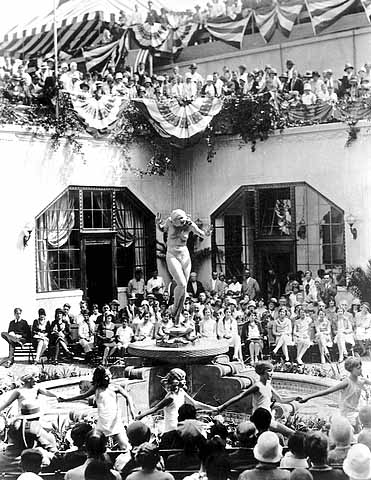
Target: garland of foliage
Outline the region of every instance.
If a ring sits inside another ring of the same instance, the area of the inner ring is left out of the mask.
[[[36,105],[26,106],[15,103],[3,96],[0,100],[0,125],[9,124],[18,124],[33,130],[35,137],[42,132],[50,133],[52,150],[57,150],[65,140],[72,148],[73,153],[83,154],[82,145],[80,138],[82,134],[89,133],[95,136],[105,135],[110,143],[119,147],[123,157],[126,161],[126,169],[137,175],[164,175],[175,168],[175,159],[174,149],[169,143],[167,139],[161,137],[148,120],[137,108],[133,102],[128,102],[124,111],[112,129],[101,132],[93,131],[86,125],[74,110],[69,94],[59,91],[57,103],[55,95],[45,96]],[[212,120],[203,136],[207,146],[207,160],[211,161],[215,154],[215,140],[217,135],[239,135],[242,143],[251,143],[251,151],[254,152],[258,141],[264,141],[275,131],[291,126],[283,110],[277,108],[267,95],[248,95],[244,96],[228,96],[224,98],[222,109]],[[151,151],[151,157],[144,170],[132,167],[130,150],[134,142],[144,141]],[[343,121],[349,125],[347,147],[357,138],[359,129],[356,125],[357,121],[352,113],[351,101],[349,111],[344,108],[344,118],[333,119],[330,121]],[[364,106],[369,108],[369,102],[365,101]]]

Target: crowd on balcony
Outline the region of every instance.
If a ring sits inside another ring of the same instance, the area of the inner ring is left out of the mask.
[[[187,290],[187,297],[181,317],[181,324],[187,332],[185,342],[192,342],[199,338],[212,340],[221,339],[229,341],[232,360],[254,364],[265,356],[303,364],[306,353],[314,346],[319,349],[319,360],[323,363],[336,359],[341,362],[351,353],[355,351],[362,355],[368,355],[371,344],[371,320],[370,305],[355,298],[350,306],[345,300],[337,302],[337,287],[330,272],[320,270],[315,278],[310,271],[288,275],[287,283],[282,290],[274,272],[270,272],[264,298],[258,281],[246,269],[241,284],[235,276],[226,280],[224,274],[213,273],[211,280],[204,285],[197,279],[197,274],[192,272]],[[99,309],[97,304],[89,304],[85,300],[80,303],[80,312],[76,315],[71,313],[70,304],[66,303],[51,314],[40,307],[37,317],[32,324],[22,319],[22,311],[19,307],[14,310],[15,317],[9,324],[8,332],[3,332],[2,337],[9,345],[9,356],[6,366],[13,365],[15,348],[31,341],[35,350],[35,365],[47,359],[56,364],[62,357],[71,361],[76,354],[84,356],[87,363],[95,362],[97,358],[106,365],[127,354],[128,345],[138,341],[156,344],[171,343],[173,293],[175,286],[173,280],[167,287],[157,271],[145,282],[140,267],[128,285],[127,305],[123,306],[117,299]]]
[[[234,96],[261,96],[278,109],[299,105],[312,105],[324,103],[335,105],[340,98],[353,100],[370,97],[371,77],[371,62],[367,62],[357,70],[349,63],[345,64],[343,77],[337,79],[330,68],[322,72],[308,70],[304,73],[299,73],[293,61],[287,59],[285,72],[279,74],[276,68],[269,65],[249,71],[245,65],[241,65],[235,70],[225,66],[221,72],[216,71],[204,77],[199,73],[197,64],[191,64],[185,73],[181,74],[178,67],[174,66],[171,73],[150,76],[142,63],[135,72],[129,65],[118,72],[113,66],[109,66],[104,74],[96,73],[82,73],[75,62],[62,62],[59,67],[58,80],[59,89],[77,97],[98,99],[106,95],[113,95],[128,100],[139,98],[158,99],[177,99],[180,104],[187,104],[199,97],[224,98]],[[15,104],[35,105],[39,103],[53,105],[56,92],[56,84],[53,73],[53,60],[44,61],[32,74],[26,63],[7,59],[3,61],[0,67],[0,90],[3,97]]]

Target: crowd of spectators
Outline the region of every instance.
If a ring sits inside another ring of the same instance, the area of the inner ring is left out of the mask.
[[[3,475],[24,480],[41,480],[40,475],[57,472],[67,480],[172,480],[176,479],[199,480],[203,479],[216,480],[238,479],[243,480],[371,480],[371,407],[365,406],[359,410],[359,427],[356,432],[347,418],[334,414],[329,423],[320,428],[309,429],[303,422],[297,430],[287,429],[287,434],[276,433],[271,411],[261,407],[256,408],[248,420],[232,424],[219,414],[211,422],[205,423],[192,405],[184,404],[178,409],[178,423],[175,428],[164,433],[152,431],[147,424],[137,420],[129,421],[126,428],[127,449],[119,451],[112,450],[107,443],[107,437],[87,421],[70,420],[65,440],[67,449],[58,450],[58,443],[53,433],[45,431],[40,413],[25,415],[17,419],[10,425],[4,451],[0,453],[0,461]]]
[[[370,98],[371,74],[371,62],[367,62],[357,70],[348,62],[344,67],[344,75],[339,79],[335,79],[332,69],[327,69],[321,73],[317,71],[308,71],[299,73],[293,61],[287,59],[285,72],[279,74],[276,68],[269,65],[249,71],[245,65],[240,65],[235,71],[225,66],[221,72],[216,71],[204,77],[199,73],[197,64],[191,64],[186,72],[181,74],[178,66],[174,66],[171,72],[158,75],[150,75],[142,62],[135,71],[129,66],[118,69],[110,65],[103,74],[95,72],[83,72],[76,62],[61,62],[59,66],[58,79],[59,89],[75,97],[99,99],[106,95],[115,95],[127,100],[138,98],[167,99],[176,99],[182,105],[192,102],[198,97],[221,98],[237,96],[264,96],[264,99],[278,109],[290,108],[290,106],[324,104],[334,105],[342,98],[353,100]],[[0,64],[0,91],[3,97],[15,104],[31,105],[40,103],[54,106],[57,89],[53,71],[54,67],[52,59],[42,62],[38,67],[18,61],[8,59]]]
[[[225,339],[229,342],[233,359],[254,364],[265,355],[282,357],[286,361],[294,360],[299,364],[303,364],[303,356],[312,345],[318,345],[321,362],[329,361],[332,347],[337,347],[339,362],[344,359],[353,348],[361,355],[368,354],[371,343],[371,322],[370,305],[355,298],[350,306],[345,300],[336,303],[337,289],[330,272],[319,270],[315,279],[310,271],[288,275],[286,284],[282,291],[273,271],[263,294],[257,280],[246,269],[241,284],[235,276],[225,280],[224,274],[215,272],[205,285],[197,279],[197,274],[192,271],[187,289],[187,296],[180,323],[188,333],[185,341],[194,341],[198,338]],[[76,316],[71,313],[68,302],[56,310],[53,319],[48,318],[44,309],[40,308],[32,327],[22,318],[22,310],[16,307],[14,320],[10,322],[8,331],[1,334],[9,344],[8,367],[14,362],[15,346],[31,340],[36,350],[35,363],[39,363],[47,351],[49,360],[56,364],[61,356],[71,359],[77,348],[89,364],[98,354],[104,365],[126,354],[129,343],[139,341],[153,343],[171,342],[173,296],[175,285],[173,280],[167,287],[156,271],[145,283],[141,268],[137,268],[133,279],[129,282],[127,290],[127,305],[122,307],[117,299],[99,309],[97,304],[91,304],[90,310],[86,301],[80,302],[80,311]]]

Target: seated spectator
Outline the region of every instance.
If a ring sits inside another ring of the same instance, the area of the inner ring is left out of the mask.
[[[346,457],[343,463],[343,469],[344,473],[348,476],[349,480],[369,480],[371,477],[371,453],[368,447],[362,444],[355,444],[350,448]]]
[[[140,320],[141,320],[138,324],[134,334],[134,340],[137,341],[148,341],[152,339],[154,330],[154,325],[151,319],[151,315],[150,315],[149,311],[144,311],[144,312],[141,316]]]
[[[40,361],[40,359],[48,347],[49,342],[50,326],[50,322],[46,318],[46,314],[44,309],[40,308],[38,311],[38,317],[33,323],[31,333],[33,346],[36,351],[35,362],[33,363],[38,364]]]
[[[14,309],[14,319],[9,323],[8,332],[1,333],[1,337],[9,344],[9,353],[7,362],[5,363],[5,367],[9,368],[14,362],[14,354],[16,346],[22,346],[29,339],[30,335],[30,329],[27,321],[21,318],[22,313],[22,309],[18,307]]]
[[[129,344],[133,341],[134,337],[134,333],[132,328],[128,324],[128,318],[125,316],[123,316],[121,322],[121,326],[118,327],[116,331],[116,346],[113,347],[108,355],[113,355],[117,352],[120,355],[126,355]]]
[[[186,421],[179,429],[179,433],[180,439],[183,445],[183,451],[169,456],[166,462],[166,467],[170,470],[196,470],[200,468],[201,462],[200,454],[205,446],[206,440],[197,426],[192,422]]]
[[[303,432],[297,431],[288,439],[288,447],[289,451],[285,454],[281,461],[280,466],[282,468],[301,468],[305,469],[308,468],[308,463],[306,459],[305,442],[305,435]]]
[[[155,323],[154,328],[154,338],[159,341],[163,340],[167,338],[169,334],[169,329],[170,329],[174,326],[171,317],[170,311],[166,311],[162,314],[162,318],[161,318]]]
[[[260,325],[257,320],[257,316],[255,312],[253,312],[247,315],[247,321],[243,326],[241,335],[244,342],[248,343],[251,364],[255,364],[259,361],[263,346],[263,341],[262,330]]]
[[[80,323],[78,327],[78,342],[81,346],[84,352],[85,356],[87,362],[90,362],[93,354],[92,351],[94,346],[95,336],[94,338],[95,328],[95,324],[90,318],[88,309],[82,312],[83,316],[83,322]]]
[[[174,480],[174,477],[170,473],[162,471],[157,470],[157,466],[160,460],[160,456],[159,454],[158,447],[148,442],[145,442],[139,446],[137,450],[135,455],[135,459],[138,464],[141,468],[141,470],[132,473],[127,476],[127,480]]]
[[[290,480],[313,480],[313,477],[310,471],[306,469],[302,468],[296,468],[291,472],[290,476]]]
[[[280,461],[282,457],[282,448],[279,442],[278,436],[272,432],[264,432],[259,437],[256,445],[254,448],[254,456],[258,463],[254,469],[244,471],[239,475],[239,480],[263,480],[268,478],[274,480],[287,480],[291,477],[288,471],[279,469],[277,465]]]
[[[105,461],[105,456],[107,439],[103,433],[93,430],[87,436],[86,442],[87,458],[85,462],[81,465],[67,471],[64,477],[65,480],[84,480],[85,476],[85,472],[88,465],[94,460]],[[121,480],[121,475],[116,470],[110,470],[115,480]]]
[[[333,417],[331,421],[331,425],[329,433],[330,442],[331,441],[335,444],[335,448],[329,451],[328,456],[328,461],[329,465],[342,465],[345,458],[350,448],[353,437],[353,430],[351,425],[348,420],[344,417],[338,416]]]
[[[276,345],[273,351],[275,355],[281,347],[284,355],[285,361],[289,361],[288,346],[292,344],[292,336],[291,334],[292,330],[292,326],[291,321],[288,317],[288,312],[286,307],[280,307],[278,311],[279,314],[277,319],[273,322],[273,334],[275,337]]]
[[[362,407],[359,412],[359,421],[362,427],[362,429],[358,436],[358,443],[361,443],[367,446],[371,449],[371,407],[367,405]]]
[[[241,338],[238,332],[238,327],[237,320],[232,315],[231,309],[227,307],[224,311],[221,308],[218,312],[217,333],[218,339],[226,339],[233,348],[233,359],[238,361],[243,362],[241,343]]]
[[[322,432],[315,431],[307,433],[305,440],[305,450],[310,463],[310,471],[312,474],[314,480],[346,480],[346,476],[342,471],[336,470],[329,466],[327,458],[328,454],[328,439]]]
[[[121,473],[122,479],[124,479],[131,473],[140,469],[140,467],[135,458],[135,454],[138,447],[144,443],[149,441],[151,437],[151,431],[149,427],[142,422],[138,421],[134,421],[128,425],[127,430],[127,437],[131,447],[130,453],[126,452],[126,453],[121,454],[116,458],[114,468]]]
[[[158,271],[156,269],[152,274],[151,278],[147,281],[147,284],[146,288],[147,294],[153,294],[154,296],[160,300],[162,300],[162,296],[164,292],[165,288],[165,284],[163,279],[162,277],[158,275]]]
[[[86,443],[87,435],[92,431],[92,427],[90,424],[83,422],[79,422],[72,427],[71,434],[71,438],[73,443],[73,447],[62,454],[56,455],[53,458],[48,468],[43,470],[47,472],[66,471],[75,468],[84,464],[87,459]]]
[[[226,480],[230,478],[231,472],[231,462],[229,456],[226,451],[225,442],[217,435],[208,440],[201,454],[202,462],[202,470],[206,472],[207,478],[211,480]]]
[[[316,104],[317,100],[317,99],[316,95],[312,92],[310,83],[305,83],[303,89],[303,93],[301,97],[301,100],[304,105],[308,106]]]
[[[85,470],[84,476],[84,480],[115,480],[115,476],[110,469],[110,465],[106,462],[101,460],[97,460],[93,459],[87,466]]]
[[[212,311],[211,307],[207,305],[204,309],[203,317],[199,324],[200,328],[200,336],[207,339],[217,339],[217,323]]]
[[[103,365],[107,365],[108,358],[111,351],[116,345],[115,337],[116,335],[116,326],[113,322],[114,317],[112,313],[108,312],[104,317],[103,323],[99,324],[96,333],[96,338],[99,349],[103,352],[103,357],[102,361]]]
[[[41,480],[41,478],[38,474],[40,473],[43,458],[42,454],[39,450],[35,449],[27,449],[22,451],[21,458],[21,465],[23,473],[18,477],[18,480]]]
[[[54,350],[54,356],[53,363],[57,365],[60,351],[62,350],[70,359],[75,355],[69,350],[68,345],[70,338],[70,329],[68,324],[63,318],[63,312],[61,309],[57,308],[55,312],[55,320],[51,323],[50,343]]]

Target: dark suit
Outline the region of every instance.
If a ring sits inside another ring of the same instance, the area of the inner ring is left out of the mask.
[[[198,298],[199,294],[203,292],[205,292],[205,290],[201,282],[197,280],[198,281],[191,283],[193,282],[189,281],[188,280],[187,291],[192,297]],[[196,285],[196,291],[194,288],[193,283],[197,284]]]
[[[302,80],[300,78],[296,78],[295,80],[292,79],[287,82],[285,86],[284,90],[288,92],[293,91],[297,91],[301,94],[299,95],[303,94],[304,88],[304,84]]]
[[[9,324],[8,332],[3,332],[1,335],[4,340],[9,344],[9,361],[14,363],[14,353],[16,345],[23,345],[26,341],[30,339],[30,327],[26,320],[21,319],[17,321],[13,319]],[[22,337],[18,338],[10,333],[12,333],[16,335],[20,335]]]

